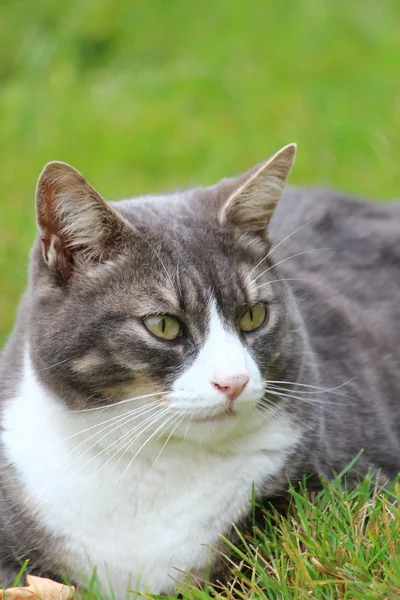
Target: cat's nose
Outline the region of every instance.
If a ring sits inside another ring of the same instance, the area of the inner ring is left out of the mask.
[[[227,377],[216,378],[212,381],[212,385],[220,391],[224,393],[229,399],[232,402],[239,396],[249,381],[249,376],[245,374]]]

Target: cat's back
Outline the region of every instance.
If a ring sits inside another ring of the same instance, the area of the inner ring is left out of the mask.
[[[278,265],[280,277],[287,279],[295,296],[322,370],[326,385],[341,385],[346,381],[353,381],[345,387],[357,396],[362,389],[364,423],[376,421],[375,408],[377,399],[385,400],[395,409],[400,388],[398,374],[400,358],[400,202],[376,204],[326,190],[288,190],[282,199],[273,218],[271,229],[274,244],[271,256]],[[392,424],[400,433],[400,418],[397,408],[392,414]],[[338,411],[337,417],[341,424],[347,416]],[[357,404],[357,415],[361,410],[361,405]]]
[[[400,289],[400,202],[376,203],[358,199],[335,191],[323,189],[288,189],[281,200],[271,223],[271,235],[275,244],[280,244],[271,254],[275,262],[282,261],[280,269],[284,272],[290,274],[302,273],[328,285],[337,292],[341,292],[351,301],[359,302],[364,307],[379,300],[397,306],[397,295]]]
[[[316,437],[316,447],[311,453],[311,470],[326,472],[332,469],[338,471],[364,447],[364,452],[357,464],[361,470],[373,465],[381,469],[389,478],[395,477],[399,469],[400,427],[399,397],[400,391],[399,369],[400,359],[400,202],[372,203],[327,190],[289,190],[283,197],[273,218],[271,232],[275,247],[270,254],[279,270],[279,278],[287,279],[296,299],[315,354],[314,360],[320,371],[323,387],[339,390],[344,396],[327,396],[319,406],[323,412]]]

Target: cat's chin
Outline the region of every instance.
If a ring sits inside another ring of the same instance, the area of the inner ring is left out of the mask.
[[[218,413],[209,415],[199,413],[191,418],[186,419],[175,432],[174,437],[181,438],[187,442],[191,441],[203,445],[217,449],[233,442],[251,435],[262,427],[265,423],[251,407],[241,407],[243,410],[222,410]]]
[[[192,419],[192,423],[201,423],[222,422],[228,419],[231,419],[238,416],[236,411],[230,408],[228,409],[215,415],[214,415]]]

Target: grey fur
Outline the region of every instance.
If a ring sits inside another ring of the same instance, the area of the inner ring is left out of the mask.
[[[203,307],[212,288],[222,315],[229,323],[238,320],[240,307],[250,300],[246,275],[262,260],[254,272],[270,306],[277,314],[276,327],[254,333],[252,351],[266,378],[293,384],[278,384],[282,392],[292,395],[285,410],[308,429],[306,440],[288,460],[280,475],[265,481],[265,498],[286,491],[288,476],[295,479],[313,471],[329,477],[340,471],[363,449],[355,470],[363,475],[371,466],[393,479],[400,469],[400,306],[398,299],[400,284],[400,203],[376,205],[327,190],[289,189],[284,194],[270,223],[268,240],[255,232],[242,232],[236,223],[218,223],[218,214],[232,193],[245,181],[246,177],[224,180],[216,186],[160,197],[145,197],[113,204],[114,214],[124,218],[108,216],[117,233],[106,238],[107,252],[90,255],[76,244],[65,262],[60,262],[59,247],[49,260],[50,239],[44,242],[44,255],[39,238],[32,249],[28,290],[22,300],[15,327],[0,361],[0,409],[15,394],[21,375],[23,348],[30,341],[33,362],[40,381],[61,401],[74,408],[124,399],[127,387],[135,386],[137,367],[153,385],[167,388],[181,371],[194,359],[208,331]],[[16,472],[6,462],[0,449],[0,584],[8,585],[18,570],[18,560],[30,558],[33,571],[58,577],[68,566],[61,541],[49,537],[25,505]],[[140,319],[152,310],[148,302],[180,317],[190,333],[186,340],[168,345],[146,343],[140,331]],[[138,323],[135,337],[124,326],[133,320]],[[321,393],[302,384],[333,390]],[[282,403],[280,396],[269,396],[271,402]],[[87,267],[96,274],[87,278]],[[88,355],[93,362],[81,363]],[[271,248],[271,256],[262,261]]]

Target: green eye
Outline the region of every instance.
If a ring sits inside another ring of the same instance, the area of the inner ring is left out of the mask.
[[[172,340],[176,339],[179,335],[181,331],[181,327],[179,322],[175,318],[165,315],[153,315],[155,316],[150,316],[144,319],[143,322],[146,328],[154,335],[162,339],[167,340]]]
[[[262,304],[257,304],[252,306],[245,312],[240,321],[239,325],[241,330],[247,332],[255,330],[263,325],[266,319],[267,313],[266,307]]]

